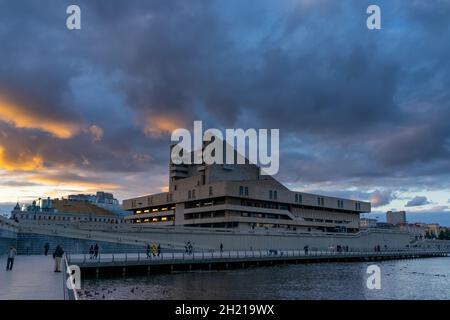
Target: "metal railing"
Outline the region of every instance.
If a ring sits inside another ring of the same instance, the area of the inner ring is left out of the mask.
[[[260,259],[265,258],[272,258],[276,259],[280,258],[337,257],[364,257],[393,256],[397,255],[408,256],[430,255],[437,254],[449,254],[450,250],[438,249],[411,249],[407,250],[401,249],[393,250],[395,249],[377,251],[371,250],[351,250],[347,251],[325,250],[299,250],[297,249],[289,250],[267,249],[265,250],[236,250],[222,251],[206,250],[187,252],[171,252],[149,253],[145,252],[125,253],[99,253],[98,255],[82,254],[69,254],[68,258],[70,263],[84,263],[82,264],[96,263],[142,262],[147,261],[153,262],[197,260],[222,260],[245,259],[256,258]]]

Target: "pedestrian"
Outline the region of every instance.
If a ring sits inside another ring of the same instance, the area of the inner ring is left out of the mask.
[[[53,257],[55,261],[55,268],[54,272],[61,272],[60,267],[62,258],[64,254],[64,251],[61,245],[57,245],[57,246],[53,254]]]
[[[185,253],[188,254],[188,243],[189,243],[188,241],[185,245]]]
[[[94,247],[92,244],[89,249],[90,260],[91,259],[95,258],[94,257]]]
[[[152,254],[155,258],[157,250],[156,244],[153,244],[152,247]]]
[[[94,257],[97,258],[99,253],[99,248],[98,244],[95,244],[94,249]]]
[[[220,251],[222,254],[223,250],[223,245],[224,244],[220,243]]]
[[[8,271],[12,270],[14,262],[15,256],[17,255],[17,251],[15,247],[13,246],[11,246],[8,253],[7,260],[7,265],[6,270]]]
[[[157,249],[157,256],[159,257],[161,253],[161,248],[160,244],[158,244]]]
[[[48,252],[50,247],[49,243],[46,243],[44,247],[44,252],[46,257],[48,254]]]
[[[147,258],[150,258],[150,254],[151,248],[150,244],[147,244],[146,250]]]
[[[191,255],[193,251],[193,247],[191,243],[189,241],[188,245],[188,249],[189,255]]]
[[[304,251],[305,255],[308,255],[308,249],[309,249],[308,245],[305,245],[304,247]]]

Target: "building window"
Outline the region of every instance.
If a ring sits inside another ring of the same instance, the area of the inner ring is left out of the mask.
[[[201,180],[202,178],[202,185],[205,185],[206,183],[206,179],[205,175],[202,175]]]
[[[298,203],[299,202],[298,199],[298,194],[295,194],[295,202]]]
[[[338,208],[343,208],[344,207],[343,200],[338,200]]]
[[[324,206],[324,198],[323,197],[319,197],[317,198],[318,202],[319,207],[320,206]]]
[[[209,196],[212,196],[213,194],[213,188],[211,185],[209,188]]]
[[[269,199],[272,199],[273,196],[271,195],[273,194],[272,190],[269,190]]]
[[[248,187],[245,187],[245,196],[248,196],[249,195],[249,191]]]
[[[177,185],[175,183],[174,187],[174,191],[177,191]]]
[[[273,194],[275,200],[277,200],[277,191],[274,191]]]
[[[188,199],[191,199],[191,192],[189,189],[188,194]]]
[[[244,195],[244,188],[245,187],[241,186],[239,188],[239,195],[242,196]]]
[[[195,193],[195,189],[193,190],[192,191],[192,198],[195,198],[196,197]]]

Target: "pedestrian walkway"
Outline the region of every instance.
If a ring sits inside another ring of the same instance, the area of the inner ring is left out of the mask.
[[[29,255],[31,256],[20,255],[16,256],[12,271],[6,271],[6,264],[7,260],[5,255],[0,256],[0,300],[64,300],[64,273],[54,273],[54,261],[51,255],[47,256],[41,255]]]

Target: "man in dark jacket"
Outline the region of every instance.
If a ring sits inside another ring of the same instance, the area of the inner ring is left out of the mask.
[[[55,272],[61,272],[60,267],[61,261],[64,254],[64,252],[63,248],[59,245],[56,248],[54,254],[53,252],[53,257],[55,261]]]
[[[46,243],[44,247],[44,253],[46,257],[48,254],[48,250],[49,252],[50,247],[49,243]]]

